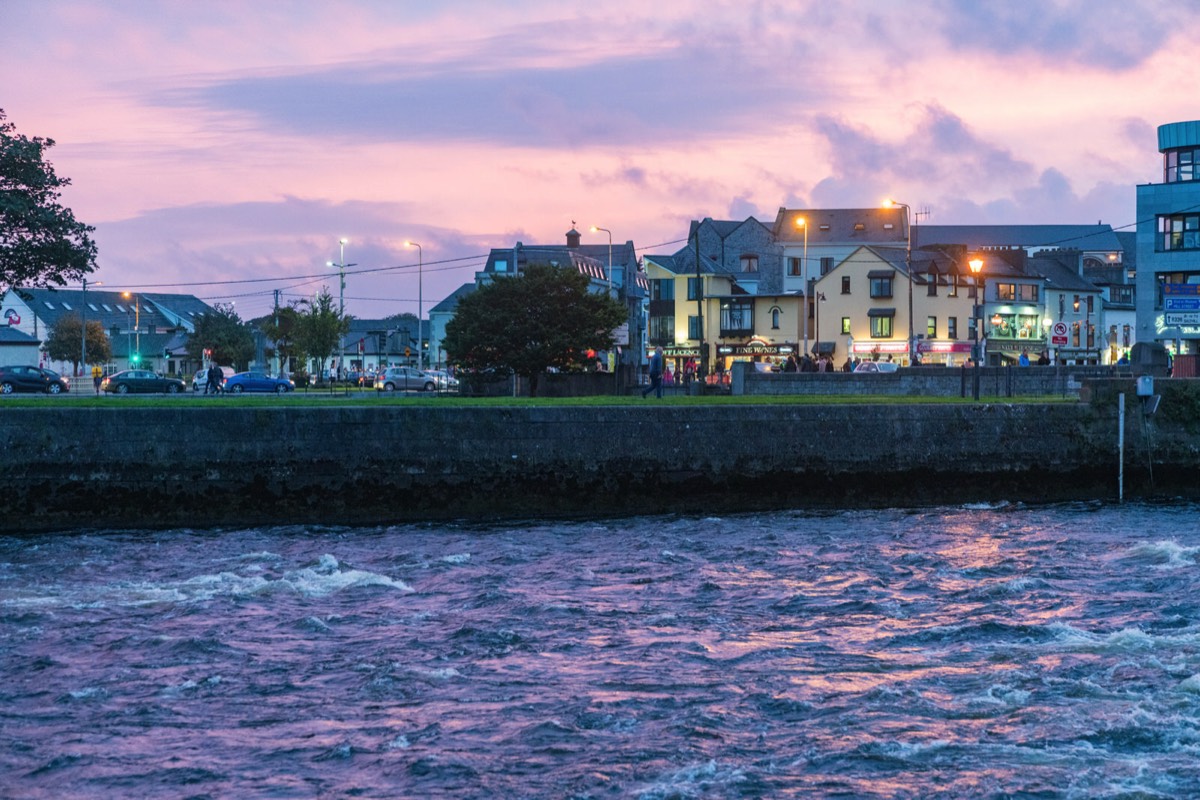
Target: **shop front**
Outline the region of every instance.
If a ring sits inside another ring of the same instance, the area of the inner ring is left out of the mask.
[[[744,361],[768,364],[772,368],[782,369],[785,361],[790,356],[797,356],[798,349],[796,343],[770,343],[754,339],[745,343],[737,344],[718,344],[715,369],[727,375],[735,361]]]
[[[917,344],[917,351],[923,364],[932,364],[948,366],[963,366],[972,356],[974,345],[971,341],[937,340],[922,339]]]
[[[885,340],[878,340],[852,341],[849,348],[851,358],[857,361],[892,361],[903,364],[907,364],[908,350],[908,343],[904,340],[889,339]]]

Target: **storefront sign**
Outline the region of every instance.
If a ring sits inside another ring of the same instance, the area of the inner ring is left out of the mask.
[[[701,354],[698,346],[663,345],[664,356],[672,358],[699,358]],[[655,348],[647,347],[647,356],[653,355]]]
[[[784,344],[749,343],[738,345],[718,345],[718,353],[723,356],[776,356],[792,354],[795,350],[794,345]]]
[[[961,353],[971,353],[973,349],[972,342],[948,341],[937,341],[923,340],[918,342],[917,349],[919,353],[936,354]]]
[[[867,353],[908,353],[908,344],[904,341],[890,341],[870,342],[856,342],[851,345],[851,352],[856,354]]]

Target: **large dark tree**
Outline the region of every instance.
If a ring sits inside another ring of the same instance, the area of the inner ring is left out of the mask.
[[[187,349],[190,357],[197,361],[204,362],[204,350],[212,350],[212,360],[219,364],[245,369],[254,356],[255,348],[253,337],[249,327],[238,316],[231,305],[216,304],[213,311],[196,317],[194,331],[188,336]]]
[[[17,286],[62,286],[79,280],[96,269],[97,248],[91,237],[94,228],[76,221],[71,210],[60,204],[61,188],[70,184],[69,179],[57,177],[51,164],[44,159],[45,152],[56,143],[51,139],[18,135],[0,108],[0,289]]]
[[[623,304],[605,295],[589,291],[589,279],[575,270],[531,263],[520,276],[497,279],[460,299],[454,317],[447,325],[443,345],[451,362],[467,370],[508,369],[530,380],[530,396],[536,396],[538,377],[550,367],[565,369],[581,366],[586,350],[607,350],[614,345],[613,330],[625,320],[627,312]]]
[[[60,318],[49,330],[45,348],[50,358],[56,361],[68,361],[75,365],[77,372],[82,355],[81,326],[82,320],[78,314],[67,314]],[[101,322],[89,319],[86,326],[87,334],[86,350],[89,364],[105,364],[111,360],[111,344]]]

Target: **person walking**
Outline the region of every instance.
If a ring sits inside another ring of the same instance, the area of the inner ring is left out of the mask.
[[[208,394],[211,387],[213,395],[221,393],[221,381],[223,377],[223,373],[219,366],[214,361],[210,366],[208,373],[205,394]]]
[[[651,358],[649,364],[649,370],[650,384],[642,392],[643,400],[652,391],[656,392],[656,397],[662,399],[662,385],[664,365],[664,359],[662,346],[658,346]]]
[[[103,369],[98,365],[93,365],[91,372],[93,380],[95,393],[99,396],[100,388],[103,376]]]

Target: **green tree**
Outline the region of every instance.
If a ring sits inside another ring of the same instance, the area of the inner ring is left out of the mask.
[[[76,221],[71,210],[60,204],[61,188],[70,184],[70,180],[56,175],[51,164],[44,160],[45,151],[54,146],[54,140],[16,134],[14,126],[0,108],[0,287],[65,285],[79,280],[96,269],[97,248],[91,236],[95,229]]]
[[[295,340],[297,350],[307,359],[316,359],[318,366],[318,377],[324,373],[326,361],[337,349],[341,339],[349,330],[350,317],[340,315],[327,286],[323,288],[312,300],[302,300],[295,304],[298,315],[298,323]]]
[[[212,350],[212,360],[219,364],[228,365],[238,368],[246,368],[254,356],[255,348],[253,337],[249,327],[238,316],[231,305],[215,304],[213,312],[200,315],[195,319],[195,329],[189,336],[187,342],[188,355],[193,359],[202,362],[204,358],[203,351]]]
[[[293,305],[279,308],[269,316],[263,319],[260,326],[267,338],[274,343],[275,354],[286,368],[289,359],[299,355],[296,344],[300,323],[299,319],[300,315]]]
[[[443,345],[451,362],[467,370],[508,369],[530,380],[530,396],[536,396],[538,377],[550,367],[566,369],[580,366],[585,350],[608,350],[614,345],[613,330],[627,318],[624,305],[608,296],[589,291],[589,278],[572,269],[562,269],[546,264],[530,264],[520,276],[496,279],[460,300],[454,317],[447,326]]]
[[[70,361],[78,372],[79,362],[82,356],[81,347],[81,330],[82,318],[77,314],[67,314],[62,317],[49,329],[45,347],[47,353],[54,361]],[[87,335],[86,347],[89,364],[103,364],[111,361],[112,353],[110,340],[101,323],[96,320],[89,320],[86,325]]]

